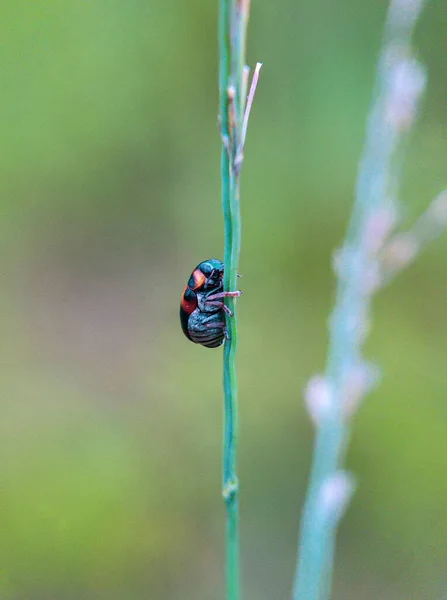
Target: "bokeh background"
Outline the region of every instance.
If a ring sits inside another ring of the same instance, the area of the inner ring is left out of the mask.
[[[179,298],[190,271],[204,258],[222,256],[217,105],[217,1],[15,0],[0,7],[0,132],[1,357],[0,400],[0,596],[9,600],[222,600],[224,511],[220,495],[221,421],[221,351],[192,346],[182,335],[178,321]],[[242,195],[243,239],[240,315],[240,456],[243,586],[245,599],[278,600],[289,598],[295,562],[298,521],[311,454],[312,430],[303,406],[302,391],[307,379],[325,365],[328,315],[335,296],[330,254],[342,239],[347,224],[387,2],[311,0],[253,0],[248,60],[265,62],[248,133]],[[368,397],[357,416],[348,462],[358,475],[359,488],[340,530],[333,599],[438,600],[446,597],[447,525],[447,240],[435,242],[417,262],[377,298],[367,355],[384,369],[382,385]],[[404,225],[409,225],[447,183],[447,59],[445,3],[437,0],[425,9],[414,40],[429,73],[428,91],[410,143],[402,187]]]

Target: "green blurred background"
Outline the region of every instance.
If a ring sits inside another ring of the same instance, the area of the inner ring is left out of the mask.
[[[0,596],[9,600],[223,600],[224,510],[220,495],[221,421],[221,353],[192,345],[182,335],[178,320],[179,298],[190,271],[205,257],[222,257],[217,100],[217,1],[141,0],[15,0],[0,7],[1,254]],[[240,315],[240,455],[243,585],[246,600],[288,599],[294,570],[299,513],[309,466],[313,433],[302,403],[302,390],[309,377],[323,368],[327,341],[326,323],[335,292],[329,257],[346,229],[387,2],[312,0],[253,0],[249,39],[249,62],[265,62],[248,134],[242,193],[243,240]],[[377,299],[367,355],[383,368],[383,384],[367,399],[357,416],[348,463],[358,475],[359,488],[340,530],[333,599],[441,599],[447,591],[447,282],[446,237],[432,245],[422,258]],[[437,0],[426,9],[414,40],[430,75],[428,91],[410,145],[403,186],[405,224],[409,225],[447,183],[447,59],[445,3]]]

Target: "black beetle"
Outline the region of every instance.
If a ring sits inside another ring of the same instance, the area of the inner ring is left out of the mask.
[[[183,332],[188,339],[209,348],[214,348],[220,346],[227,335],[225,324],[225,313],[232,316],[230,309],[223,302],[224,297],[237,297],[241,295],[241,291],[227,292],[223,290],[224,263],[217,259],[209,259],[200,263],[193,271],[183,292],[180,307],[180,319]]]

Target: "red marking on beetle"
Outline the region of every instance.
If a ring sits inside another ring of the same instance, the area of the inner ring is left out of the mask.
[[[192,276],[194,280],[194,285],[193,290],[198,290],[204,286],[207,280],[207,278],[204,273],[200,270],[199,269],[195,269],[192,275]]]
[[[196,294],[193,294],[194,297],[190,299],[186,299],[185,294],[190,289],[186,285],[182,296],[181,305],[182,309],[189,315],[197,308],[198,304],[197,298]]]

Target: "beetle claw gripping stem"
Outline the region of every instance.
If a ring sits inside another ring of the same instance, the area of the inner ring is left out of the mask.
[[[228,291],[219,292],[215,294],[208,296],[207,300],[216,300],[221,298],[230,297],[240,297],[242,294],[242,292],[238,290],[232,292]]]

